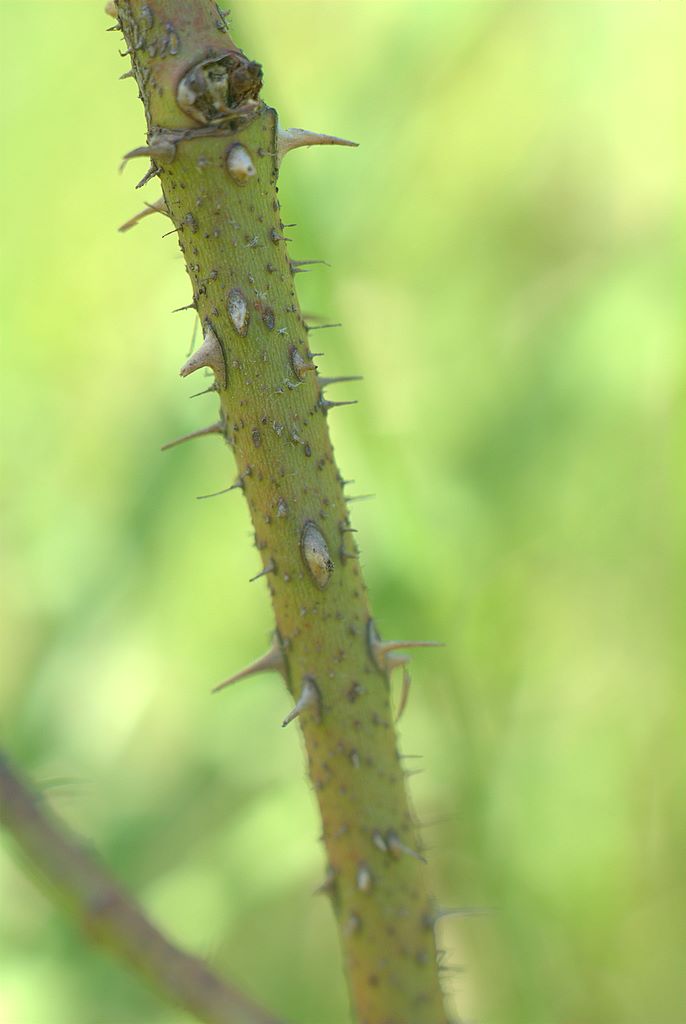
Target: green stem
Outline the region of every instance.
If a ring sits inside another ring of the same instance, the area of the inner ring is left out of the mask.
[[[238,51],[209,0],[118,0],[117,9],[147,115],[149,154],[184,255],[206,341],[182,369],[184,376],[204,365],[213,368],[220,405],[218,431],[233,450],[276,618],[275,646],[261,666],[280,669],[292,694],[306,744],[310,776],[320,806],[328,863],[327,885],[338,922],[353,1006],[359,1021],[368,1024],[440,1024],[445,1018],[436,965],[432,912],[397,747],[387,679],[391,668],[408,660],[380,644],[371,620],[341,477],[336,466],[327,423],[328,405],[316,370],[294,285],[295,266],[289,261],[277,197],[278,156],[317,137],[279,130],[276,113],[259,99],[260,69]]]
[[[170,1003],[180,1006],[206,1024],[280,1024],[276,1019],[251,1003],[248,999],[209,970],[203,962],[175,947],[150,923],[139,906],[125,893],[93,855],[51,815],[47,809],[14,772],[6,758],[0,752],[0,821],[12,834],[23,855],[83,929],[90,940],[104,947],[131,970],[149,983]]]

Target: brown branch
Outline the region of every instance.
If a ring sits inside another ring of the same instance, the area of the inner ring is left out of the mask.
[[[280,1024],[277,1020],[215,974],[199,959],[175,947],[148,921],[139,905],[123,890],[98,861],[49,811],[41,801],[16,774],[4,755],[0,752],[0,822],[13,836],[21,852],[50,888],[51,892],[80,925],[90,941],[104,947],[119,961],[154,987],[165,1000],[184,1009],[206,1024]]]

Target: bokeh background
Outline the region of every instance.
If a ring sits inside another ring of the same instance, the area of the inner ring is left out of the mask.
[[[466,1020],[507,1024],[685,1024],[686,852],[683,618],[683,321],[677,304],[679,195],[683,181],[683,5],[674,3],[260,2],[233,4],[235,37],[265,68],[265,94],[285,123],[359,139],[360,150],[300,150],[286,160],[280,188],[284,220],[297,222],[291,254],[334,263],[298,279],[303,307],[345,323],[324,337],[326,371],[366,375],[347,395],[362,401],[330,418],[341,470],[378,499],[353,508],[373,603],[383,635],[446,639],[446,649],[415,654],[413,695],[400,729],[403,751],[424,756],[409,784],[429,852],[432,887],[443,906],[490,908],[487,914],[446,919],[438,928],[450,1006]],[[272,620],[265,586],[247,581],[258,570],[246,509],[238,492],[200,504],[195,497],[231,482],[230,454],[212,438],[160,455],[162,442],[210,421],[215,405],[177,374],[192,339],[192,312],[170,314],[191,295],[174,237],[160,216],[121,236],[116,227],[159,193],[154,182],[134,193],[143,166],[117,171],[120,155],[143,139],[143,118],[133,82],[116,80],[128,66],[98,2],[2,2],[2,346],[3,744],[63,818],[95,847],[167,932],[289,1020],[303,1024],[347,1024],[349,1015],[330,910],[312,891],[322,878],[323,858],[298,732],[278,727],[289,700],[278,679],[268,676],[210,698],[210,687],[262,651]],[[2,852],[2,1024],[180,1024],[188,1020],[91,947],[33,883],[7,842]]]

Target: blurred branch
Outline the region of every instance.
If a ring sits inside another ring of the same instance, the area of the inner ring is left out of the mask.
[[[201,960],[176,948],[150,923],[139,906],[115,881],[92,853],[79,842],[15,773],[5,756],[0,751],[0,822],[13,836],[18,846],[31,865],[49,885],[52,893],[81,926],[89,940],[104,947],[134,973],[145,979],[170,1003],[180,1006],[206,1024],[280,1024],[276,1019],[252,1003],[241,993],[214,974]]]

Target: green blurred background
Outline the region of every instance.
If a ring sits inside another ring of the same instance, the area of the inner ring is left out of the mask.
[[[677,305],[683,33],[682,5],[670,3],[242,2],[232,10],[237,40],[265,66],[265,97],[289,124],[359,139],[360,149],[299,151],[287,159],[280,186],[284,220],[297,222],[291,254],[334,263],[299,279],[303,307],[344,321],[343,331],[325,332],[323,370],[366,376],[348,392],[362,403],[331,418],[341,470],[378,499],[353,508],[375,613],[384,636],[445,638],[447,649],[415,654],[413,694],[400,731],[403,751],[425,755],[410,789],[429,849],[432,887],[442,905],[491,907],[489,915],[448,919],[439,926],[450,1005],[468,1020],[497,1024],[682,1024],[686,1019],[686,753],[683,682],[683,438],[676,425],[684,387],[683,321]],[[159,193],[154,182],[134,193],[143,165],[116,172],[121,153],[143,141],[143,116],[133,83],[116,81],[128,65],[99,2],[2,2],[2,224],[4,239],[2,388],[4,745],[67,821],[93,843],[164,930],[297,1024],[345,1024],[349,1017],[330,908],[309,894],[322,878],[323,858],[298,732],[278,728],[289,698],[274,676],[210,697],[210,687],[262,651],[272,620],[265,586],[247,581],[259,569],[245,506],[237,493],[199,504],[194,496],[226,486],[234,472],[227,451],[213,439],[160,455],[165,440],[211,421],[215,402],[178,377],[193,327],[190,313],[169,314],[191,295],[175,240],[162,218],[150,218],[126,236],[116,227]],[[2,849],[2,1024],[180,1024],[186,1020],[94,949],[33,885],[8,844]]]

